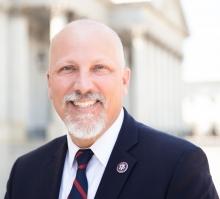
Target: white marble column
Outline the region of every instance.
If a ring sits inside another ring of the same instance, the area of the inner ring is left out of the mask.
[[[163,64],[165,61],[163,60],[162,62],[162,55],[163,50],[157,44],[152,41],[150,43],[151,48],[152,48],[151,53],[152,65],[151,63],[152,71],[152,81],[151,83],[153,88],[152,89],[152,96],[151,98],[153,106],[152,107],[151,113],[152,117],[151,121],[154,127],[161,129],[162,129],[161,126],[163,121],[164,115],[164,92],[165,92],[163,88],[164,84],[164,77],[165,73]]]
[[[7,88],[8,92],[8,110],[10,126],[10,139],[15,140],[21,140],[25,139],[26,135],[26,129],[28,113],[28,106],[32,105],[28,103],[28,92],[29,86],[28,88],[29,76],[29,62],[28,57],[29,59],[28,38],[28,23],[26,17],[18,14],[15,16],[11,15],[8,25],[9,26],[8,33],[8,45],[7,68],[7,72],[8,84]]]
[[[143,103],[143,84],[142,86],[143,80],[143,76],[144,72],[143,68],[145,67],[146,63],[145,50],[145,46],[144,39],[141,33],[137,32],[134,32],[132,40],[132,74],[131,89],[130,93],[131,99],[131,111],[134,116],[138,119],[140,120],[142,118],[143,108],[142,101]]]
[[[182,129],[181,116],[181,81],[181,72],[180,63],[176,61],[175,55],[155,42],[149,37],[144,37],[140,34],[134,34],[132,45],[133,49],[132,55],[133,59],[132,97],[132,112],[138,120],[144,123],[165,131],[172,131],[174,134],[176,130]]]
[[[7,74],[7,53],[8,45],[7,41],[8,37],[7,35],[8,31],[8,20],[7,13],[3,12],[5,11],[0,11],[0,45],[0,55],[1,59],[0,66],[0,91],[1,95],[0,100],[0,139],[3,140],[8,139],[8,114],[7,110],[8,102],[8,91],[7,86],[8,81]]]
[[[174,76],[174,91],[173,95],[176,102],[175,103],[175,107],[176,107],[175,111],[174,120],[175,124],[175,128],[178,132],[176,133],[184,133],[185,130],[186,132],[185,124],[184,126],[183,119],[182,109],[183,95],[184,95],[183,92],[184,92],[183,87],[182,70],[181,64],[181,60],[180,60],[176,57],[174,58],[173,58]]]
[[[67,133],[67,130],[63,122],[60,118],[52,106],[51,113],[51,121],[48,126],[47,135],[47,140],[50,140],[63,135]]]
[[[50,37],[51,39],[65,26],[68,22],[64,12],[57,10],[56,11],[56,7],[54,7],[54,9],[53,7],[51,11],[50,28]]]
[[[220,135],[220,94],[216,94],[214,108],[214,122],[216,133],[219,137]]]

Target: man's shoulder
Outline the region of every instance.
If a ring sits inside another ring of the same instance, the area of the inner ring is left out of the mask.
[[[143,148],[146,148],[146,150],[150,148],[151,149],[156,153],[157,152],[161,154],[178,155],[192,151],[197,151],[197,150],[201,151],[201,149],[197,146],[181,137],[178,137],[175,135],[155,129],[144,124],[137,122],[138,130],[139,142]]]
[[[56,138],[49,142],[27,153],[23,155],[18,158],[19,161],[30,161],[32,162],[34,160],[38,161],[41,160],[46,159],[51,156],[52,156],[62,148],[64,148],[66,144],[66,136],[62,136],[57,138]]]
[[[139,144],[145,146],[149,149],[149,147],[156,148],[154,149],[160,148],[160,149],[165,147],[165,148],[169,149],[170,148],[175,148],[176,150],[180,149],[179,150],[188,148],[189,150],[197,148],[195,145],[186,140],[182,137],[178,137],[174,134],[162,131],[151,127],[138,121],[135,119],[125,110],[125,112],[124,125],[122,129],[129,132],[129,134],[134,134],[132,133],[137,132],[138,140]]]

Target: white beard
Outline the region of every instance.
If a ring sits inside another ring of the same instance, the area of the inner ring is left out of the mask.
[[[104,112],[97,117],[90,113],[77,115],[77,117],[75,114],[74,118],[70,115],[66,115],[64,122],[67,128],[69,133],[75,137],[81,139],[89,139],[94,138],[99,135],[104,128],[105,126],[105,116]]]

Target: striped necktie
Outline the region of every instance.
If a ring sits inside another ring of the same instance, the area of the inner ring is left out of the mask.
[[[78,166],[78,167],[75,180],[74,180],[72,188],[68,197],[68,199],[87,199],[88,184],[86,175],[86,171],[87,165],[89,161],[93,155],[93,152],[89,149],[80,149],[76,154],[75,158],[77,162]]]

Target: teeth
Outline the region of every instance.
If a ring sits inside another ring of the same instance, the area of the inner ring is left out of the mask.
[[[84,108],[89,107],[95,104],[97,102],[94,100],[90,101],[83,101],[85,102],[75,101],[73,102],[75,106],[79,106],[80,108]]]

